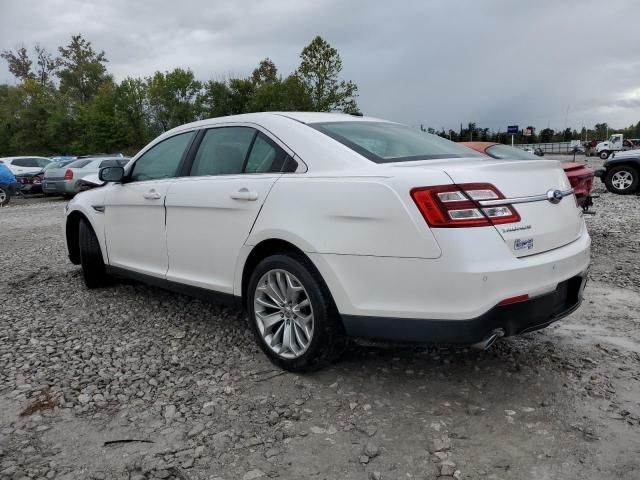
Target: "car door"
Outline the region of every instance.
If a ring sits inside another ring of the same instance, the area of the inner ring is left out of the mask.
[[[157,143],[136,159],[123,183],[110,186],[105,196],[104,214],[105,218],[105,237],[109,262],[110,266],[164,279],[168,266],[165,225],[165,196],[194,137],[195,131],[175,135]]]
[[[285,169],[291,169],[295,161],[275,142],[266,135],[253,128],[241,126],[222,126],[204,131],[198,148],[191,162],[189,177],[180,178],[171,184],[166,200],[167,220],[167,244],[169,259],[168,280],[228,294],[233,294],[233,281],[237,257],[273,184]]]

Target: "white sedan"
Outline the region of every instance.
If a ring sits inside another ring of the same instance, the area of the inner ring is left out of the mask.
[[[18,157],[8,157],[0,158],[0,162],[4,163],[12,172],[15,175],[41,172],[47,165],[51,163],[50,159],[44,157],[24,156]]]
[[[138,153],[126,167],[104,167],[98,175],[107,185],[80,194],[67,206],[66,235],[70,261],[81,265],[88,288],[106,285],[111,276],[132,277],[161,287],[246,307],[257,342],[274,363],[288,370],[301,371],[322,367],[338,357],[351,337],[426,343],[475,344],[486,347],[497,338],[540,329],[575,310],[580,304],[590,258],[590,237],[566,176],[557,161],[501,160],[477,156],[467,148],[407,126],[377,119],[340,114],[283,112],[249,114],[194,122],[166,132]]]

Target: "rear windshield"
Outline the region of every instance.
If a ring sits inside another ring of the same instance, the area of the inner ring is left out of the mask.
[[[313,128],[325,134],[374,162],[385,163],[453,158],[476,157],[480,155],[462,146],[438,136],[402,125],[382,122],[354,121],[344,122],[328,122],[308,124]]]
[[[67,165],[68,168],[82,168],[89,164],[92,161],[90,160],[77,160],[72,162]]]
[[[540,160],[540,157],[516,147],[509,146],[509,145],[498,144],[490,147],[486,149],[486,153],[490,156],[497,159],[504,159],[527,160]]]
[[[44,168],[45,172],[47,170],[61,168],[62,168],[73,161],[71,160],[68,160],[64,161],[53,161]]]

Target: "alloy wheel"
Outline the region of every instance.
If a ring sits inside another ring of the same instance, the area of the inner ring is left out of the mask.
[[[629,188],[632,184],[634,179],[633,180],[633,176],[630,172],[622,170],[624,171],[619,171],[615,173],[611,178],[611,183],[616,189],[621,190],[625,190]]]
[[[7,194],[4,189],[0,188],[0,205],[3,205],[5,202],[7,198]]]
[[[298,358],[306,352],[313,338],[314,326],[314,317],[310,299],[308,293],[296,276],[291,273],[281,269],[271,269],[260,278],[254,293],[254,303],[255,321],[264,342],[272,351],[282,358],[289,359]]]

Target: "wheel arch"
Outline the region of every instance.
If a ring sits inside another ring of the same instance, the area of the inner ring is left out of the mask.
[[[242,306],[246,309],[247,294],[247,290],[250,278],[255,268],[263,259],[275,254],[291,252],[303,257],[314,270],[318,273],[329,293],[335,306],[334,288],[328,283],[326,278],[323,274],[323,269],[318,266],[303,249],[291,242],[280,238],[269,238],[261,241],[253,246],[246,259],[242,268],[242,272],[240,288]]]
[[[81,220],[87,221],[96,235],[102,251],[105,264],[107,263],[103,245],[101,240],[100,230],[96,226],[90,217],[80,210],[74,210],[67,214],[65,228],[65,233],[68,255],[71,262],[76,265],[80,265],[80,255],[79,232],[79,228]]]

